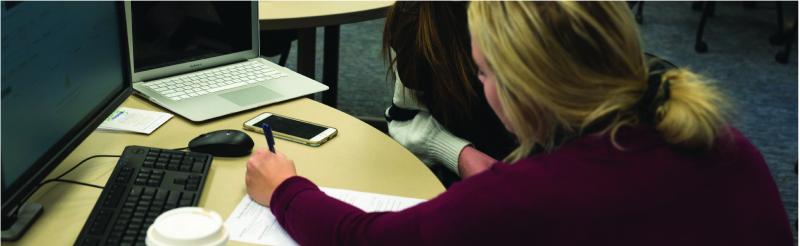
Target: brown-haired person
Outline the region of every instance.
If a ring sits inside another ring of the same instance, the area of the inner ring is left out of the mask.
[[[727,124],[724,115],[725,98],[706,80],[685,69],[672,69],[650,77],[634,17],[624,2],[475,2],[469,5],[469,28],[472,39],[472,54],[477,64],[486,99],[505,126],[521,143],[502,163],[494,164],[487,170],[455,184],[439,196],[413,207],[397,212],[368,213],[325,195],[310,181],[295,174],[293,162],[282,155],[259,149],[248,162],[247,182],[248,193],[255,201],[269,206],[281,225],[299,244],[312,245],[708,245],[794,245],[790,226],[775,184],[761,154],[741,133]],[[535,146],[544,146],[544,152],[531,153]]]
[[[395,86],[392,106],[386,110],[389,134],[423,161],[447,186],[459,177],[451,174],[467,177],[486,169],[498,159],[505,157],[516,145],[514,139],[505,129],[484,99],[481,84],[477,79],[475,67],[470,54],[470,42],[467,24],[467,2],[434,2],[398,1],[388,10],[383,39],[383,52],[388,61],[390,73],[394,80]]]

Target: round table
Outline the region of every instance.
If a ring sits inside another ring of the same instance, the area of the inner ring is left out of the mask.
[[[354,117],[310,99],[301,98],[232,115],[200,124],[175,116],[150,135],[104,131],[94,131],[50,174],[50,178],[62,173],[85,158],[93,155],[102,154],[119,155],[127,145],[136,145],[163,148],[184,148],[191,139],[203,133],[224,129],[241,129],[244,122],[263,112],[270,112],[334,127],[339,130],[339,135],[317,148],[277,139],[275,148],[295,161],[298,174],[308,178],[320,186],[427,199],[431,198],[444,191],[444,187],[423,163],[410,152],[388,136]],[[29,200],[44,205],[44,212],[19,241],[2,243],[10,245],[73,245],[101,193],[101,189],[62,183],[53,183],[42,188]],[[227,218],[246,193],[244,181],[247,157],[214,157],[198,206],[218,212],[223,218]],[[99,158],[88,161],[64,178],[100,185],[105,185],[116,163],[117,158]],[[132,95],[122,105],[127,107],[155,111],[164,110]],[[266,141],[263,134],[245,131],[255,141],[255,148],[266,148]],[[230,242],[232,246],[241,242]]]
[[[315,61],[316,27],[325,26],[323,69],[322,82],[330,87],[323,95],[322,102],[336,108],[337,102],[338,68],[340,25],[381,18],[385,16],[387,8],[395,3],[393,1],[259,1],[259,9],[260,29],[265,30],[275,30],[298,29],[298,46],[297,69],[299,73],[313,79],[315,78]]]

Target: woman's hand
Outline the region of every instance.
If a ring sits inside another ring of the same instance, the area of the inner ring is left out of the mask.
[[[275,190],[282,182],[291,177],[296,176],[296,171],[294,163],[281,153],[273,153],[266,149],[258,149],[251,156],[247,163],[246,182],[247,192],[251,199],[264,206],[269,206],[272,194]]]
[[[466,178],[474,175],[484,171],[491,167],[491,166],[498,161],[493,158],[478,150],[471,146],[465,146],[462,150],[459,156],[459,160],[458,167],[462,178]]]

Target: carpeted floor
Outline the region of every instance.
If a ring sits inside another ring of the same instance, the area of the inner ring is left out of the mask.
[[[776,31],[775,6],[770,2],[760,2],[753,8],[746,8],[739,2],[718,2],[715,14],[706,25],[705,38],[710,50],[705,55],[694,52],[694,40],[701,13],[691,10],[691,2],[646,2],[644,9],[644,22],[640,27],[647,51],[662,57],[680,66],[688,67],[716,81],[733,102],[736,112],[732,118],[732,123],[751,139],[763,154],[778,185],[791,222],[796,229],[798,199],[797,186],[798,138],[798,79],[797,46],[793,47],[788,65],[779,64],[774,59],[774,55],[783,48],[770,45],[767,38]],[[382,118],[383,111],[391,101],[392,88],[385,78],[386,70],[380,54],[381,37],[384,20],[369,21],[341,26],[340,72],[339,79],[339,109],[355,116]],[[784,2],[785,20],[797,20],[797,2]],[[296,45],[295,41],[287,66],[296,70]],[[322,28],[318,28],[317,55],[322,55]],[[321,57],[317,64],[317,80],[321,80]]]

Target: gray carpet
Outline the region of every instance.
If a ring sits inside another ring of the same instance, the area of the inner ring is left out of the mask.
[[[718,2],[715,15],[707,23],[705,38],[710,50],[705,54],[698,54],[693,50],[695,34],[701,13],[690,10],[691,2],[646,2],[644,9],[644,23],[640,26],[647,51],[667,59],[680,66],[686,66],[717,81],[734,104],[736,112],[731,122],[752,140],[763,154],[778,185],[791,222],[796,229],[798,200],[796,164],[798,160],[798,120],[798,80],[797,45],[791,52],[789,64],[784,65],[776,63],[773,56],[783,48],[769,45],[768,38],[776,29],[774,3],[761,2],[753,9],[745,9],[740,2]],[[379,52],[383,23],[382,19],[341,26],[339,109],[353,115],[379,118],[391,100],[392,86],[385,80],[386,70]],[[797,2],[785,2],[785,20],[796,20]],[[296,41],[287,66],[295,70]],[[322,28],[318,28],[317,54],[322,52]],[[321,57],[317,64],[317,80],[321,80]]]

